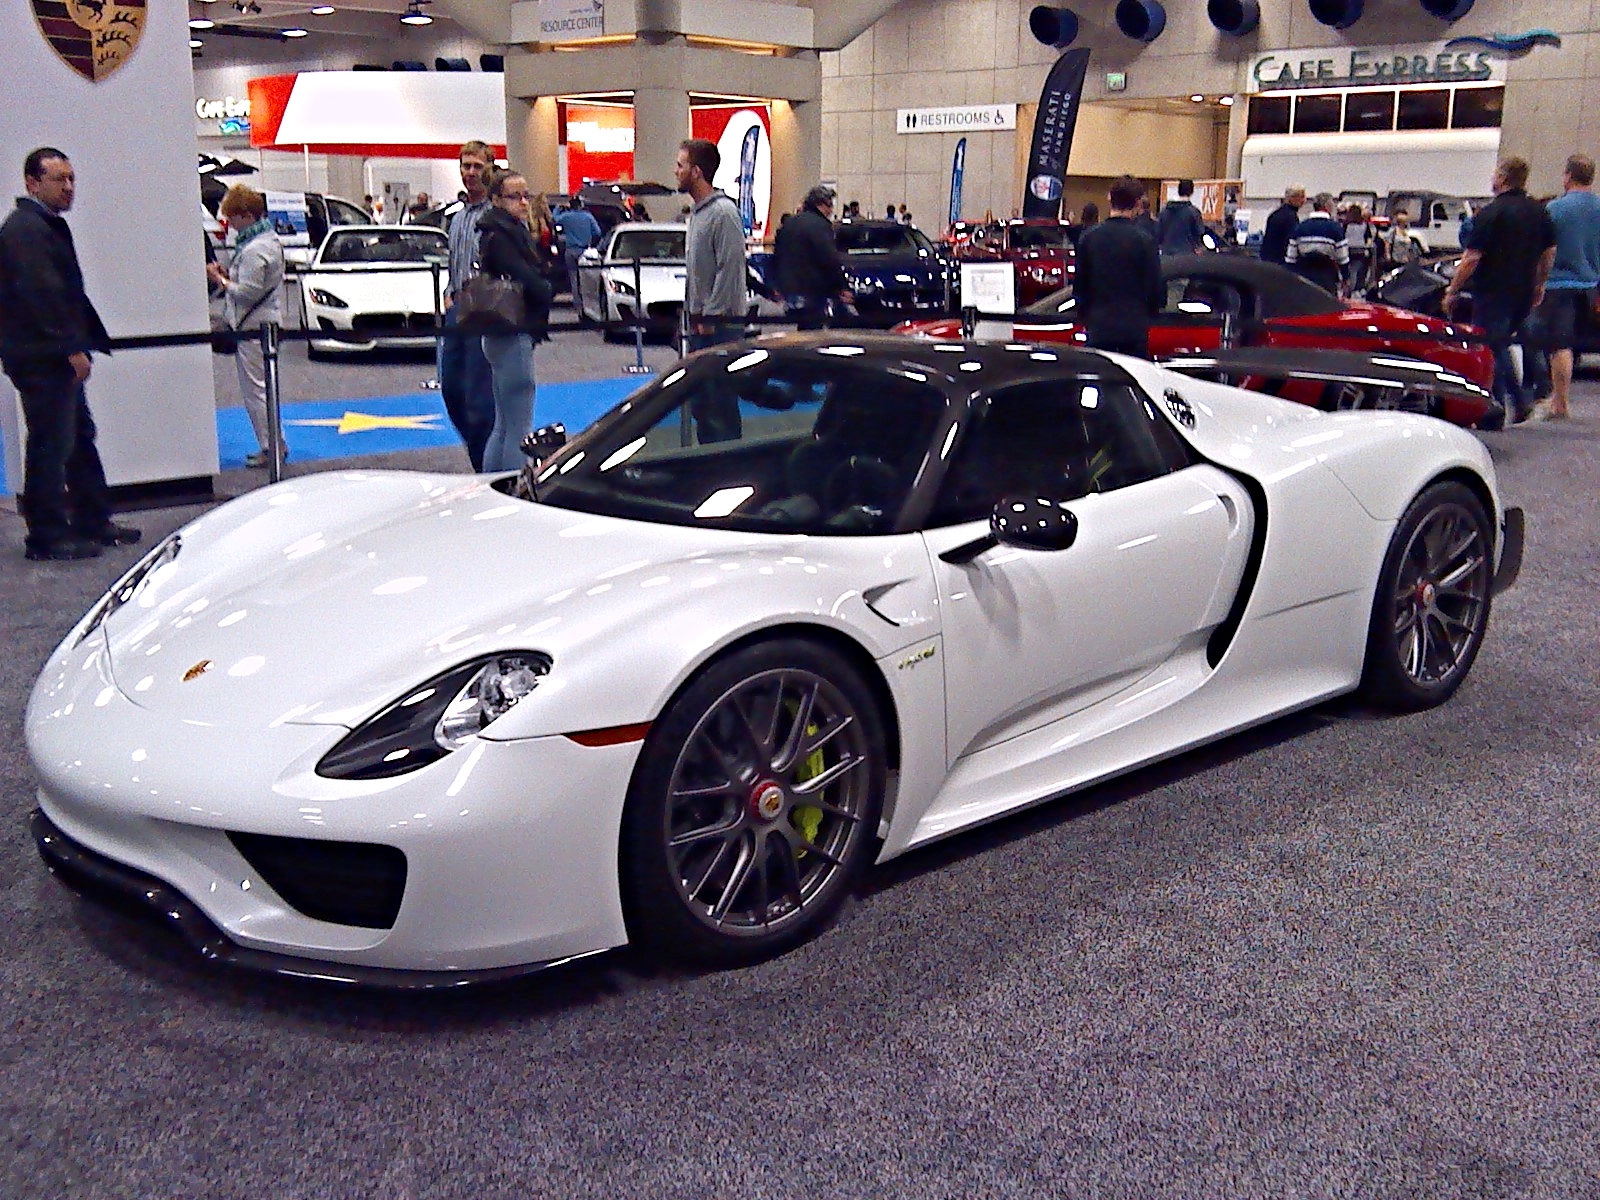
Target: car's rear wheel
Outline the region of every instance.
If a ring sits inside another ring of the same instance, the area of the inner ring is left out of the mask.
[[[1493,538],[1489,518],[1479,497],[1461,483],[1447,481],[1431,485],[1413,501],[1396,528],[1380,574],[1369,628],[1362,693],[1369,702],[1393,709],[1415,711],[1444,703],[1466,677],[1481,645],[1490,613],[1493,573]]]
[[[621,883],[631,938],[649,952],[668,961],[719,967],[744,965],[781,953],[811,936],[834,916],[869,862],[881,815],[886,774],[885,738],[875,699],[855,669],[837,651],[797,638],[748,645],[711,665],[683,689],[652,728],[630,786],[621,839]]]

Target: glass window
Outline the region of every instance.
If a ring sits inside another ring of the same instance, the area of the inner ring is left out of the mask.
[[[660,230],[639,229],[620,229],[616,235],[611,255],[612,259],[664,259],[681,261],[685,258],[686,232],[682,229]]]
[[[767,350],[747,345],[704,357],[686,372],[678,370],[629,401],[545,467],[539,479],[539,501],[560,507],[678,525],[784,533],[867,534],[893,529],[927,454],[934,426],[947,408],[943,394],[909,369],[864,368],[824,353],[772,356]]]
[[[1011,250],[1059,249],[1071,245],[1069,228],[1064,224],[1044,225],[1012,224],[1009,228],[1009,242]]]
[[[338,226],[362,225],[372,223],[372,218],[356,205],[329,196],[326,201],[329,225]]]
[[[1073,501],[1095,491],[1111,491],[1166,474],[1188,463],[1182,443],[1148,401],[1130,384],[1096,379],[1042,381],[1003,389],[982,401],[963,437],[928,522],[933,527],[987,519],[1001,498],[1018,495]]]
[[[1175,276],[1165,281],[1165,297],[1161,313],[1164,318],[1183,323],[1219,323],[1227,316],[1239,317],[1244,309],[1243,297],[1238,287],[1227,280],[1200,277]]]
[[[333,232],[324,245],[321,258],[324,264],[371,263],[386,263],[426,264],[432,262],[448,266],[448,244],[444,233],[423,227],[412,226],[378,231],[363,231]]]
[[[1249,101],[1247,130],[1249,134],[1285,134],[1290,132],[1291,122],[1291,98],[1287,96],[1254,96]]]
[[[1295,97],[1293,133],[1316,133],[1337,132],[1341,129],[1342,94],[1328,94],[1302,95]]]
[[[919,249],[916,231],[907,226],[889,225],[885,223],[852,223],[838,225],[836,232],[836,244],[842,252],[851,256],[913,254]]]
[[[1443,88],[1400,91],[1398,99],[1396,128],[1402,130],[1444,129],[1448,127],[1450,99],[1450,89]]]
[[[1451,128],[1497,128],[1501,126],[1504,95],[1503,86],[1476,88],[1456,88],[1454,95]]]
[[[1390,131],[1394,125],[1396,94],[1392,91],[1375,91],[1371,92],[1353,92],[1346,95],[1344,127],[1345,131]]]

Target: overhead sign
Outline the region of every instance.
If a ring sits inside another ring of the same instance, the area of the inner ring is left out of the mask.
[[[897,133],[906,134],[1014,130],[1017,123],[1017,105],[1013,103],[973,106],[907,109],[897,109]]]
[[[133,53],[142,37],[146,20],[146,0],[32,0],[33,13],[41,32],[61,60],[91,82],[100,82],[120,68]]]
[[[538,0],[538,17],[539,41],[562,41],[598,38],[604,34],[604,0]]]
[[[482,138],[499,154],[504,154],[506,136],[504,84],[500,74],[473,72],[351,72],[308,72],[248,80],[251,145],[258,148],[301,149],[330,154],[455,159],[464,142]]]
[[[1505,79],[1504,65],[1486,50],[1448,49],[1436,44],[1429,46],[1289,50],[1257,55],[1248,61],[1244,89],[1249,92],[1290,89],[1317,89],[1472,82]]]
[[[224,99],[218,100],[202,98],[196,100],[195,105],[196,116],[201,120],[222,120],[228,118],[247,118],[250,112],[249,101],[228,95]]]

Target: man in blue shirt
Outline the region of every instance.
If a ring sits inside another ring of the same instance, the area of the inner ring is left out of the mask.
[[[1563,193],[1546,208],[1555,227],[1556,243],[1554,260],[1545,287],[1545,296],[1538,313],[1545,348],[1549,351],[1552,394],[1534,407],[1533,420],[1558,420],[1568,418],[1576,332],[1600,283],[1600,199],[1592,191],[1596,164],[1588,155],[1574,154],[1567,161],[1563,178]]]
[[[569,209],[555,216],[554,223],[561,236],[569,290],[573,298],[574,307],[578,308],[578,260],[584,251],[598,244],[604,234],[597,220],[585,207],[581,197],[575,196]]]
[[[442,400],[451,421],[462,438],[474,472],[483,470],[483,455],[495,420],[490,366],[482,351],[481,338],[456,333],[457,313],[454,306],[459,292],[477,271],[478,243],[478,222],[490,207],[486,188],[494,154],[483,141],[469,141],[460,150],[459,164],[465,197],[465,206],[452,217],[448,230],[449,261],[443,333],[437,346],[437,371]]]
[[[1315,197],[1313,214],[1298,223],[1287,247],[1285,263],[1303,276],[1336,296],[1340,294],[1345,269],[1349,261],[1349,251],[1344,229],[1333,216],[1334,199],[1330,193],[1320,193]]]

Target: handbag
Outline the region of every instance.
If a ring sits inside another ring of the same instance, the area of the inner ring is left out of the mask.
[[[237,324],[228,323],[225,308],[212,310],[210,322],[210,346],[212,353],[219,355],[232,355],[236,353],[242,337],[248,337],[251,333],[241,328],[267,300],[275,294],[284,281],[281,273],[279,279],[239,319]]]
[[[455,303],[457,327],[469,332],[485,333],[521,331],[526,321],[526,304],[522,285],[516,280],[485,274],[479,274],[470,278],[458,292]]]

